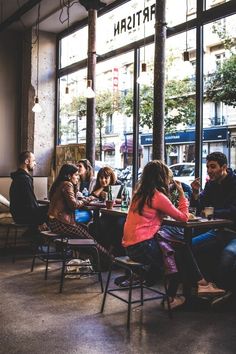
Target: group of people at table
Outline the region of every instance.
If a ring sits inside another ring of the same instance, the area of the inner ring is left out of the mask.
[[[153,285],[160,277],[164,270],[168,280],[168,293],[171,308],[179,307],[185,303],[185,296],[177,296],[177,289],[185,276],[197,289],[198,296],[207,296],[212,299],[212,304],[216,304],[225,299],[235,290],[236,260],[236,227],[235,223],[228,229],[212,229],[195,236],[192,241],[192,247],[184,240],[182,228],[163,225],[163,217],[168,216],[174,219],[185,222],[190,218],[189,205],[196,207],[199,216],[205,207],[214,207],[214,217],[228,219],[236,223],[236,175],[228,168],[226,156],[220,152],[213,152],[207,156],[207,171],[209,178],[202,191],[200,178],[195,179],[191,184],[191,188],[173,179],[170,169],[162,161],[154,160],[147,163],[133,193],[130,206],[126,218],[116,222],[122,231],[122,248],[131,259],[144,264],[143,273],[137,276],[145,278],[147,285]],[[12,182],[10,189],[10,208],[14,221],[20,224],[41,225],[46,222],[51,231],[72,238],[91,238],[96,239],[98,248],[101,253],[101,257],[111,260],[114,256],[107,244],[107,239],[112,240],[116,227],[113,221],[104,227],[98,225],[90,227],[75,220],[75,211],[83,209],[95,200],[106,200],[109,185],[119,184],[112,168],[108,166],[101,168],[95,179],[91,163],[86,159],[80,159],[77,164],[64,164],[61,168],[49,191],[49,206],[39,204],[34,194],[32,172],[36,164],[34,153],[25,150],[19,157],[19,169],[11,174]],[[178,196],[177,205],[172,204],[170,191],[174,189]],[[81,194],[86,188],[88,196]],[[206,280],[205,274],[213,279]],[[208,270],[214,268],[213,273]],[[217,281],[217,285],[211,281]]]

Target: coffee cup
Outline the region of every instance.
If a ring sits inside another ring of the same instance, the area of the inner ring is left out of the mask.
[[[209,220],[213,219],[214,217],[214,207],[205,207],[203,211],[203,213],[206,219],[207,218]]]
[[[114,203],[116,201],[112,200],[106,200],[106,208],[109,209],[113,209]]]

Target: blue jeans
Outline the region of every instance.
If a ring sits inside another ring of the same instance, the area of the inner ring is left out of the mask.
[[[153,281],[158,280],[163,272],[163,256],[157,238],[153,238],[139,243],[132,246],[127,247],[127,253],[132,260],[139,262],[149,266],[149,268],[145,275],[145,279],[149,282]],[[181,259],[181,263],[185,258],[186,262],[186,267],[191,273],[193,278],[201,279],[201,275],[199,275],[198,268],[196,269],[191,257],[188,251],[190,251],[184,247],[180,247],[182,248],[176,251],[176,256]],[[179,272],[172,274],[168,275],[169,280],[168,291],[168,295],[175,298],[177,291],[181,278]]]
[[[209,276],[214,278],[218,285],[226,289],[230,289],[236,291],[236,286],[235,282],[236,274],[236,232],[228,230],[213,230],[213,229],[197,236],[192,239],[192,244],[193,250],[197,257],[199,261],[204,263],[203,269]]]
[[[162,253],[157,240],[156,238],[152,238],[152,239],[147,240],[131,246],[127,247],[127,252],[130,258],[138,262],[142,263],[146,265],[150,265],[157,270],[157,271],[160,275],[160,271],[162,271],[163,266]]]
[[[236,275],[236,239],[233,239],[225,246],[221,254],[219,263],[218,274],[218,281],[219,285],[226,289],[230,289],[236,293],[236,281],[235,283]]]
[[[194,250],[199,250],[203,248],[207,248],[212,246],[217,245],[223,248],[224,247],[228,244],[231,240],[236,239],[236,232],[235,232],[228,230],[219,230],[212,229],[204,233],[194,237],[192,240],[192,246]]]

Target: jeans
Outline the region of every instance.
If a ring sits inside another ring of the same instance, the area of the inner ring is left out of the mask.
[[[192,240],[192,246],[194,250],[198,250],[204,248],[211,248],[211,246],[217,245],[222,248],[226,246],[231,240],[236,239],[236,232],[231,231],[226,229],[224,230],[215,230],[213,229],[194,237]]]
[[[146,281],[151,283],[156,280],[158,280],[163,272],[163,258],[161,250],[158,243],[157,238],[154,238],[141,242],[132,246],[127,247],[127,253],[131,259],[149,266],[148,271],[146,268],[145,277]],[[175,297],[178,287],[180,281],[178,272],[177,274],[172,274],[168,276],[169,280],[168,290],[167,292],[169,297]]]
[[[236,286],[235,282],[236,274],[236,232],[225,229],[226,230],[212,230],[214,229],[208,231],[193,238],[192,242],[193,250],[205,273],[205,277],[213,278],[219,286],[226,289],[230,289],[236,291]]]
[[[147,240],[134,245],[130,246],[127,247],[127,253],[129,257],[133,260],[144,264],[145,265],[149,266],[149,268],[146,275],[149,280],[154,279],[158,279],[163,271],[163,260],[162,253],[157,240],[156,238],[152,238],[152,239]]]
[[[232,239],[224,248],[221,254],[219,264],[217,282],[218,280],[219,285],[226,289],[230,289],[236,293],[236,280],[235,282],[236,276],[236,239]]]

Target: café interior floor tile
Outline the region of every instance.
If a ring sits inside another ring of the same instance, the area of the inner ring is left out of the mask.
[[[9,257],[0,257],[0,305],[1,309],[0,322],[0,353],[39,354],[47,353],[51,354],[78,353],[84,354],[103,353],[122,353],[209,354],[235,353],[236,343],[236,318],[235,313],[236,307],[234,302],[227,306],[213,310],[208,306],[202,306],[194,302],[185,308],[174,312],[172,320],[168,319],[167,314],[158,300],[145,303],[143,307],[137,306],[132,308],[130,332],[126,330],[127,309],[126,305],[114,298],[108,296],[104,312],[100,313],[102,298],[99,285],[95,278],[90,277],[85,279],[65,279],[63,294],[58,294],[60,273],[58,264],[50,265],[48,280],[44,281],[43,263],[37,262],[33,273],[30,272],[31,258],[19,259],[13,264]],[[107,274],[103,273],[104,281]],[[117,271],[117,276],[121,274]]]

